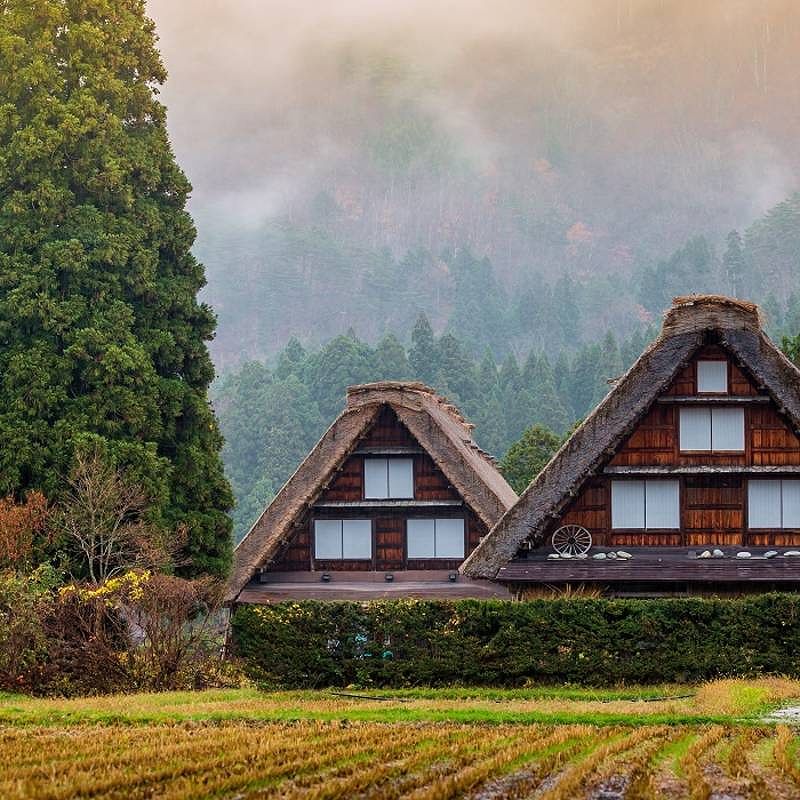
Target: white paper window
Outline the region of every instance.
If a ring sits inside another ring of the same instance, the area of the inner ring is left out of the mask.
[[[800,480],[749,480],[748,485],[748,527],[753,528],[800,528]]]
[[[679,414],[679,438],[681,451],[732,451],[741,452],[745,450],[744,431],[744,409],[733,407],[721,406],[723,407],[691,407],[681,408]]]
[[[397,458],[388,460],[388,496],[391,498],[414,498],[413,475],[413,459],[403,459]]]
[[[645,484],[645,527],[649,529],[678,529],[680,525],[679,494],[679,482],[675,480],[647,480]]]
[[[782,500],[781,504],[782,512],[782,528],[800,529],[800,481],[796,480],[782,480]]]
[[[698,393],[727,393],[728,389],[728,365],[726,361],[698,361],[697,366],[697,389]]]
[[[350,559],[357,560],[372,559],[372,525],[370,520],[348,519],[350,520],[316,520],[314,528],[315,550],[315,558],[319,560],[335,560]]]
[[[744,434],[744,409],[740,407],[720,407],[711,409],[711,423],[712,435],[711,450],[716,451],[744,451],[745,447]]]
[[[409,499],[414,497],[413,482],[413,459],[407,458],[390,459],[382,458],[366,458],[364,462],[364,487],[366,499]]]
[[[465,556],[464,547],[464,520],[459,518],[447,518],[443,519],[408,519],[407,524],[407,558],[412,559],[440,558],[455,559],[461,559]]]
[[[611,501],[612,511],[612,529],[643,529],[645,525],[645,481],[611,481],[612,497]]]
[[[612,501],[612,529],[679,529],[680,523],[679,485],[678,480],[650,480],[646,481],[612,481],[611,487]]]
[[[324,560],[331,559],[342,559],[342,520],[317,520],[315,523],[315,558]]]
[[[680,431],[679,435],[681,451],[711,450],[711,417],[709,408],[680,408],[679,425]]]
[[[748,523],[750,528],[781,528],[781,480],[750,480],[748,484]]]
[[[437,558],[464,558],[464,519],[437,519],[435,527],[435,546]]]
[[[407,554],[408,558],[435,558],[435,520],[431,519],[409,519],[407,522]]]
[[[387,459],[367,458],[364,462],[364,484],[365,498],[382,499],[388,497],[388,472]]]

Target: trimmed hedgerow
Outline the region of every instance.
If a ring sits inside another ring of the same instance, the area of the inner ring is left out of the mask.
[[[800,595],[770,594],[732,600],[693,598],[637,600],[589,599],[564,599],[517,602],[465,600],[456,602],[403,600],[367,603],[309,601],[237,608],[232,621],[234,647],[252,676],[268,685],[290,688],[357,685],[391,687],[462,685],[515,687],[529,682],[598,685],[630,683],[693,682],[725,676],[745,677],[766,674],[800,675]]]

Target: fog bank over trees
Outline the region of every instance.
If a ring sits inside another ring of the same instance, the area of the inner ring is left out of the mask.
[[[475,307],[505,307],[530,293],[577,304],[574,322],[557,343],[545,323],[509,328],[502,314],[485,314],[475,346],[518,351],[598,340],[610,327],[624,337],[658,314],[651,301],[653,276],[692,240],[695,255],[706,247],[712,270],[683,270],[679,289],[729,289],[722,264],[730,230],[744,231],[797,188],[800,129],[796,75],[800,73],[800,11],[789,1],[598,0],[555,4],[542,2],[336,2],[149,0],[170,77],[164,92],[176,154],[195,186],[192,207],[200,233],[198,248],[210,278],[206,296],[221,317],[214,358],[223,371],[249,358],[271,358],[293,336],[315,346],[350,327],[371,342],[389,329],[407,337],[419,311],[427,313],[437,331],[450,329],[472,342]],[[732,287],[761,301],[771,292],[783,309],[795,277],[791,257],[768,280]]]

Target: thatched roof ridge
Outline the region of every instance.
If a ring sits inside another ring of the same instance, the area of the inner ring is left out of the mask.
[[[461,567],[462,572],[473,577],[494,578],[500,568],[513,558],[521,544],[528,538],[539,539],[548,525],[578,493],[586,480],[600,470],[647,412],[654,401],[669,385],[705,340],[709,331],[715,331],[719,341],[771,396],[800,431],[800,372],[763,333],[758,308],[754,304],[729,298],[705,295],[676,298],[666,315],[661,333],[559,450],[524,492],[517,503],[502,518]]]
[[[455,407],[429,387],[419,382],[382,381],[348,388],[345,408],[278,493],[236,549],[233,570],[228,586],[227,599],[233,601],[258,568],[268,563],[293,534],[296,522],[325,489],[341,465],[376,420],[383,406],[390,406],[468,504],[489,528],[516,501],[517,496],[488,457],[476,446],[471,436],[472,427]]]

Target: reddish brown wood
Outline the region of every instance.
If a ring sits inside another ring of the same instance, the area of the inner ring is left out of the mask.
[[[612,467],[739,467],[800,465],[800,439],[771,401],[742,404],[745,417],[745,451],[741,453],[680,453],[679,448],[679,418],[680,398],[697,396],[696,361],[726,358],[729,364],[729,395],[739,397],[767,396],[719,346],[710,345],[698,351],[689,364],[680,370],[675,380],[661,397],[677,398],[671,403],[655,403],[607,464]],[[578,524],[587,528],[599,546],[742,546],[751,545],[800,547],[800,531],[747,531],[747,485],[745,477],[735,474],[681,476],[681,531],[612,531],[611,526],[610,501],[610,476],[591,478],[548,531],[545,540],[562,524]]]

